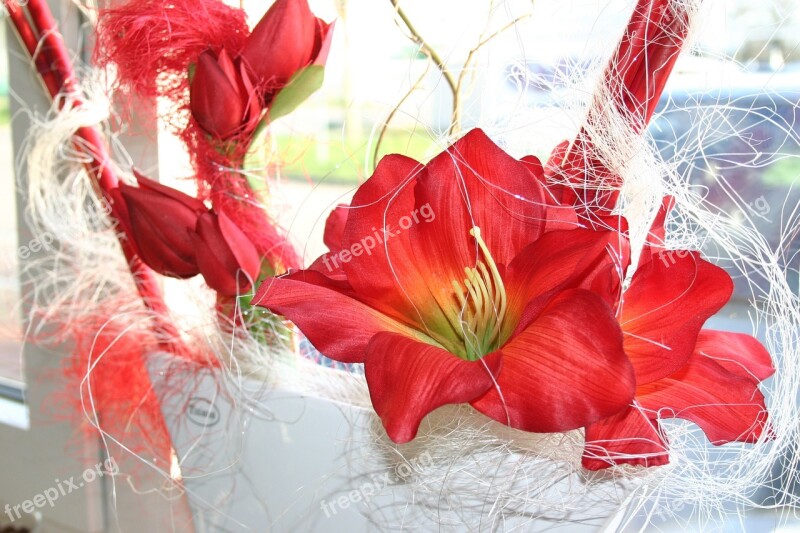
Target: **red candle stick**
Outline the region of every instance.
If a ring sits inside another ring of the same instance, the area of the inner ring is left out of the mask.
[[[589,125],[596,125],[610,102],[622,116],[627,118],[633,131],[638,132],[644,131],[654,112],[669,76],[684,45],[689,27],[689,12],[686,5],[668,0],[638,0],[622,38],[603,74],[601,83],[605,85],[591,105],[586,120]],[[571,182],[578,186],[592,185],[581,192],[583,201],[595,208],[606,210],[614,209],[619,196],[619,188],[622,184],[619,175],[596,158],[593,149],[594,142],[591,133],[584,128],[556,163]],[[597,186],[602,186],[603,191],[596,190]]]
[[[62,107],[66,105],[81,106],[83,102],[77,87],[75,73],[66,47],[47,3],[43,0],[29,0],[27,6],[33,28],[16,0],[2,0],[10,19],[24,47],[35,62],[49,96]],[[131,243],[122,235],[120,242],[138,291],[144,303],[153,313],[162,349],[181,354],[185,349],[179,341],[179,333],[166,317],[168,311],[155,275],[137,256]],[[111,206],[111,216],[115,221],[119,221],[119,214],[108,192],[117,187],[119,180],[114,170],[103,137],[95,127],[81,127],[75,134],[74,147],[90,157],[84,165],[89,175],[94,181],[97,191]],[[65,98],[57,98],[62,93]]]

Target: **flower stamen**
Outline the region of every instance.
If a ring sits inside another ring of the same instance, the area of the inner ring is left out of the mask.
[[[469,232],[477,243],[481,256],[474,267],[464,267],[465,278],[461,284],[454,280],[452,284],[455,296],[461,308],[461,331],[464,344],[464,358],[468,360],[477,360],[498,348],[501,343],[500,335],[507,308],[507,297],[504,285],[496,264],[485,242],[481,236],[479,227],[475,226]]]

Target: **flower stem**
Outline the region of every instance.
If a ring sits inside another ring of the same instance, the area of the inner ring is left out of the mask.
[[[428,56],[435,65],[442,73],[446,82],[454,94],[457,92],[456,81],[446,64],[439,54],[425,41],[408,17],[399,5],[399,0],[390,0],[396,11],[396,12],[411,34],[412,40],[418,44],[423,52]]]
[[[430,64],[429,63],[425,70],[410,87],[409,89],[397,103],[383,121],[372,154],[371,166],[374,170],[378,162],[379,151],[384,139],[390,123],[403,104],[414,92],[420,85],[425,77],[428,73]]]
[[[469,66],[477,51],[493,39],[530,15],[525,15],[518,17],[487,37],[482,34],[476,46],[470,50],[457,77],[444,60],[428,42],[424,39],[403,10],[399,5],[399,0],[390,0],[397,14],[409,32],[411,40],[419,46],[421,51],[426,55],[441,73],[447,84],[452,96],[452,107],[450,124],[447,133],[451,137],[458,134],[461,130],[462,114],[462,104],[461,97],[466,75],[470,70]],[[422,80],[423,75],[413,87],[403,97],[395,109],[389,115],[383,125],[373,152],[373,166],[375,163],[378,152],[389,122],[399,107],[408,97]],[[494,10],[492,5],[489,10],[490,14]],[[487,17],[487,27],[489,19]]]
[[[35,64],[41,80],[44,84],[45,88],[51,96],[57,94],[59,89],[59,83],[47,62],[44,54],[40,53],[38,40],[33,31],[28,20],[19,4],[12,0],[10,1],[4,1],[5,10],[8,14],[11,23],[15,29],[24,47],[31,57]]]

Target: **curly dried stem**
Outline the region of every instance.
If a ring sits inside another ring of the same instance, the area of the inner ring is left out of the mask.
[[[413,84],[387,116],[382,125],[372,154],[372,166],[374,169],[377,164],[379,151],[390,123],[399,110],[402,105],[419,86],[427,74],[429,69],[427,67],[425,70]]]
[[[477,45],[469,51],[466,59],[457,79],[456,83],[455,94],[461,94],[466,75],[469,71],[469,66],[477,52],[484,46],[503,33],[531,15],[530,13],[518,17],[513,20],[487,37],[481,37]],[[460,129],[461,116],[461,111],[460,106],[454,106],[453,112],[454,116],[452,121],[450,134]]]
[[[477,52],[486,44],[530,15],[528,14],[518,17],[487,37],[482,34],[477,45],[470,50],[459,74],[455,76],[444,60],[430,45],[422,36],[399,5],[399,0],[390,0],[397,14],[409,32],[411,40],[419,46],[421,50],[440,71],[448,86],[452,95],[452,108],[450,124],[448,131],[448,136],[456,135],[461,129],[462,114],[461,109],[462,105],[461,96],[469,66]],[[392,111],[383,126],[373,154],[376,157],[382,140],[389,122],[397,111]],[[411,92],[410,90],[401,100],[398,107],[407,99]],[[490,12],[494,9],[490,6]],[[421,81],[420,79],[415,86]]]
[[[397,14],[410,33],[412,41],[418,45],[420,49],[431,61],[441,73],[447,84],[451,92],[453,99],[451,124],[447,134],[452,134],[459,129],[456,124],[456,119],[460,114],[458,111],[460,104],[458,86],[457,80],[443,59],[429,43],[425,40],[399,5],[399,0],[390,0]]]

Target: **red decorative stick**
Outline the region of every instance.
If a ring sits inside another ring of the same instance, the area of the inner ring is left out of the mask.
[[[689,10],[686,4],[667,0],[638,0],[624,34],[601,79],[604,86],[591,106],[586,119],[589,124],[596,123],[611,99],[611,103],[621,115],[628,118],[630,127],[637,132],[644,131],[653,114],[676,61],[684,45],[689,27]],[[594,185],[601,184],[612,191],[585,190],[583,200],[598,208],[613,209],[617,202],[621,181],[617,173],[596,159],[593,153],[593,139],[587,129],[582,129],[558,164],[576,186],[589,181]]]
[[[667,0],[639,0],[620,43],[607,68],[604,78],[615,105],[623,112],[627,112],[631,119],[631,126],[638,130],[644,129],[652,116],[667,80],[683,47],[689,26],[689,14],[685,5]]]
[[[23,45],[35,63],[43,83],[46,89],[51,96],[57,94],[60,86],[44,57],[38,50],[39,43],[21,7],[17,2],[13,1],[4,1],[5,9],[13,26],[14,26]]]
[[[66,105],[81,106],[83,102],[77,87],[75,73],[62,37],[57,28],[56,22],[45,0],[29,0],[27,7],[34,29],[15,0],[3,0],[4,5],[25,49],[34,60],[50,97],[62,107]],[[145,304],[153,313],[160,342],[162,348],[174,353],[182,353],[185,349],[179,341],[179,333],[166,318],[168,310],[154,273],[138,257],[130,242],[122,235],[120,242],[138,291]],[[82,127],[76,133],[75,147],[91,158],[84,164],[88,173],[95,183],[98,193],[110,203],[112,219],[119,221],[119,213],[108,193],[117,186],[119,181],[113,169],[104,139],[95,127]],[[64,94],[67,98],[58,98],[59,94]]]

